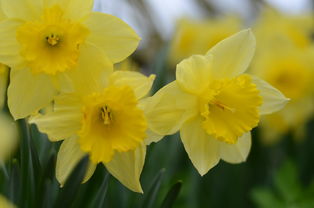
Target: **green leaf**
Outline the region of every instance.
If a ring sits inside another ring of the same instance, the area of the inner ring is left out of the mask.
[[[149,190],[146,195],[144,195],[143,203],[141,207],[144,208],[151,208],[156,199],[157,194],[160,188],[161,180],[163,175],[165,171],[165,169],[161,169],[155,177],[156,178],[154,178]]]
[[[105,197],[108,189],[108,185],[109,179],[110,176],[108,172],[106,172],[105,176],[101,185],[92,202],[90,205],[90,207],[96,208],[100,208],[104,206]]]
[[[58,196],[54,207],[59,208],[67,208],[71,205],[75,198],[77,193],[78,193],[81,182],[82,182],[86,172],[89,161],[89,160],[88,156],[85,156],[76,166],[71,173],[63,187],[60,191]]]
[[[179,181],[177,183],[173,185],[167,194],[165,198],[162,203],[161,208],[171,208],[173,205],[175,201],[178,196],[181,189],[182,183],[183,182]]]
[[[281,208],[285,208],[284,202],[283,202],[277,198],[276,197],[272,192],[270,189],[262,188],[257,188],[253,190],[251,194],[253,200],[257,205],[257,207],[262,208],[268,208],[272,207]]]

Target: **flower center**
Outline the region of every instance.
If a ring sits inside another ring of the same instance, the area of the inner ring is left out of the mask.
[[[124,152],[136,149],[145,138],[146,136],[147,123],[142,110],[137,107],[138,102],[137,101],[133,91],[129,86],[111,86],[106,88],[105,88],[103,92],[92,94],[84,98],[84,106],[82,110],[81,130],[78,132],[80,145],[82,150],[90,154],[90,158],[94,163],[102,162],[106,163],[110,161],[115,151]]]
[[[259,121],[259,107],[262,103],[262,99],[256,87],[252,82],[250,76],[246,75],[241,75],[235,78],[229,79],[217,80],[213,82],[200,98],[200,113],[204,120],[202,126],[208,134],[212,135],[217,139],[229,143],[236,143],[238,138],[256,126]]]
[[[49,45],[54,46],[58,44],[60,40],[60,39],[59,35],[53,34],[54,33],[50,34],[50,35],[46,37],[46,39]]]
[[[54,75],[60,72],[63,72],[76,66],[79,55],[79,51],[80,45],[84,43],[89,31],[78,22],[74,22],[64,16],[64,11],[58,6],[53,6],[53,7],[45,9],[42,17],[36,20],[26,22],[17,29],[16,37],[21,46],[21,50],[20,52],[26,63],[33,73],[44,73],[50,75]]]
[[[111,124],[113,120],[113,116],[111,111],[109,107],[106,105],[103,107],[101,107],[101,116],[103,120],[104,125],[106,125],[106,126]]]

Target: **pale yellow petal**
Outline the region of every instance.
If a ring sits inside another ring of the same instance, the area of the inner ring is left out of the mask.
[[[82,158],[86,155],[80,148],[78,143],[77,142],[77,138],[76,139],[75,137],[64,140],[61,145],[57,156],[56,169],[56,177],[61,186],[63,186],[71,172]],[[82,183],[83,183],[89,180],[89,179],[93,174],[96,168],[96,165],[91,162],[90,161],[84,178]]]
[[[138,45],[140,39],[133,29],[120,19],[111,15],[97,12],[93,12],[86,21],[85,23],[90,31],[90,35],[88,36],[87,41],[92,43],[96,45],[102,49],[113,63],[116,63],[126,58],[132,53],[134,52]]]
[[[243,30],[225,39],[220,42],[207,52],[207,55],[213,55],[213,72],[216,78],[221,78],[234,77],[242,73],[246,70],[250,63],[255,51],[256,41],[254,36],[250,29],[246,29],[248,30]]]
[[[20,54],[20,46],[16,39],[16,30],[23,22],[15,20],[7,20],[9,19],[0,22],[0,39],[3,41],[0,41],[0,63],[6,64],[12,68],[21,68],[24,64],[24,62]]]
[[[57,141],[65,139],[70,137],[74,135],[78,132],[81,127],[81,116],[82,118],[81,109],[81,105],[79,105],[80,99],[70,94],[63,94],[65,95],[58,96],[55,100],[55,104],[54,111],[48,113],[44,115],[39,114],[34,116],[30,118],[29,123],[35,123],[41,132],[46,133],[51,141]]]
[[[43,10],[43,1],[41,0],[2,0],[1,3],[2,8],[4,12],[7,17],[12,18],[26,20],[33,20],[40,17],[41,14]]]
[[[44,0],[45,4],[46,7],[50,7],[55,5],[59,5],[61,8],[65,10],[65,16],[68,18],[75,20],[81,19],[88,15],[92,12],[94,1],[95,0]]]
[[[9,75],[9,71],[8,67],[2,64],[0,64],[0,109],[2,109],[5,103],[6,99],[6,94],[8,82]]]
[[[190,93],[196,94],[201,93],[206,89],[207,89],[211,79],[212,79],[211,69],[212,67],[212,56],[211,56],[194,55],[184,60],[177,65],[176,74],[176,79],[181,88]]]
[[[76,68],[68,72],[67,74],[70,80],[72,80],[75,91],[79,94],[84,95],[102,90],[108,83],[108,76],[112,73],[113,69],[113,64],[108,59],[102,50],[91,44],[83,44],[80,49],[81,53],[79,58],[78,63]]]
[[[260,92],[260,96],[262,96],[263,102],[260,108],[260,113],[261,115],[266,114],[270,114],[277,111],[281,110],[289,101],[290,99],[287,98],[278,90],[265,81],[257,77],[253,76],[252,75],[252,80],[257,87],[257,88]]]
[[[146,132],[147,137],[146,138],[144,141],[145,144],[148,145],[154,142],[155,143],[161,140],[164,136],[156,133],[149,129]]]
[[[0,112],[0,163],[3,162],[11,156],[16,148],[18,143],[18,131],[16,123],[10,118],[4,114]]]
[[[8,90],[8,105],[11,113],[15,119],[18,119],[26,117],[36,112],[42,108],[48,105],[53,99],[56,94],[56,91],[51,81],[49,76],[45,75],[33,75],[30,71],[25,69],[19,70],[14,70],[12,69],[10,73],[10,84]]]
[[[229,144],[224,142],[220,142],[220,157],[225,161],[231,163],[240,163],[246,161],[248,155],[250,151],[251,145],[251,134],[249,131],[247,134],[246,132],[243,136],[239,137],[237,143],[233,144]]]
[[[220,161],[219,152],[219,141],[209,135],[202,129],[201,124],[201,117],[196,117],[184,123],[180,131],[180,135],[185,149],[188,155],[194,166],[198,171],[200,175],[204,175]]]
[[[110,162],[105,164],[107,170],[125,186],[131,190],[135,192],[143,193],[143,191],[140,182],[140,176],[144,165],[146,152],[146,146],[142,143],[136,150],[127,152],[116,152],[113,158]]]
[[[128,71],[115,71],[110,77],[110,84],[119,85],[125,85],[129,86],[133,89],[136,96],[139,99],[147,95],[151,88],[154,80],[155,79],[155,75],[151,75],[148,77],[138,72]]]
[[[0,207],[3,208],[16,208],[16,206],[11,202],[3,196],[1,194],[0,196]]]
[[[182,124],[188,119],[197,114],[197,97],[187,93],[183,92],[178,85],[176,81],[170,83],[157,92],[154,96],[147,98],[145,107],[144,112],[146,116],[148,123],[149,128],[158,134],[163,135],[172,134],[178,131]]]

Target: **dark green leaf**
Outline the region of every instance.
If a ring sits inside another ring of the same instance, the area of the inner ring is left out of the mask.
[[[76,166],[71,173],[63,187],[60,191],[56,201],[55,206],[57,208],[66,208],[70,207],[70,206],[74,200],[79,189],[81,182],[82,182],[86,172],[89,161],[89,160],[88,156],[85,156]]]
[[[104,202],[108,187],[108,183],[110,175],[107,171],[106,173],[101,186],[99,188],[98,192],[96,193],[94,198],[90,206],[91,207],[96,208],[100,208],[104,206]]]
[[[151,208],[154,203],[156,199],[156,197],[160,187],[162,177],[163,173],[164,175],[165,169],[161,169],[155,177],[156,178],[154,178],[149,190],[145,196],[144,194],[143,205],[142,203],[142,208]]]
[[[177,183],[173,185],[167,194],[165,198],[162,203],[161,208],[171,208],[173,205],[175,201],[178,196],[181,189],[182,183],[183,182],[179,181]]]

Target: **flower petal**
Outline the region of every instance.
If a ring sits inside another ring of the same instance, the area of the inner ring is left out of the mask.
[[[102,49],[113,63],[117,63],[117,62],[121,61],[130,55],[135,50],[138,45],[140,39],[130,26],[129,26],[124,22],[118,18],[111,15],[97,12],[93,12],[85,22],[90,31],[90,35],[88,36],[87,41],[92,43],[96,45]]]
[[[106,167],[110,173],[112,175],[116,178],[125,186],[131,190],[135,192],[143,193],[140,182],[140,176],[144,165],[146,152],[146,147],[144,144],[140,144],[142,145],[135,150],[134,151],[122,152],[121,153],[117,152],[115,153],[113,158],[110,162],[105,164]]]
[[[108,83],[108,76],[112,73],[113,69],[113,65],[109,59],[106,56],[102,50],[98,48],[91,44],[83,44],[80,49],[81,53],[76,68],[68,72],[67,74],[70,79],[73,83],[75,91],[79,94],[84,95],[102,90]],[[94,61],[89,61],[92,59]]]
[[[93,8],[94,0],[48,0],[50,1],[45,0],[45,7],[49,7],[53,6],[57,4],[58,5],[65,10],[65,13],[66,17],[71,18],[69,19],[77,20],[82,18],[86,16],[90,13],[91,13]]]
[[[247,68],[250,63],[252,58],[254,54],[256,42],[255,38],[253,34],[250,29],[246,29],[248,30],[243,30],[223,40],[217,44],[211,49],[207,53],[207,55],[213,55],[213,72],[216,78],[225,78],[229,77],[231,78],[243,73]]]
[[[22,22],[15,20],[7,20],[9,19],[0,22],[0,39],[3,41],[0,41],[0,63],[6,64],[12,68],[20,68],[23,66],[24,62],[21,56],[20,55],[20,46],[16,39],[16,29],[24,22]]]
[[[212,56],[210,56],[194,55],[184,60],[177,65],[176,74],[176,79],[181,88],[190,93],[196,94],[201,93],[207,88],[211,78],[212,78],[211,72],[212,62]]]
[[[138,100],[146,95],[147,95],[151,88],[154,80],[155,79],[155,75],[151,75],[148,77],[138,72],[126,71],[115,71],[110,77],[110,84],[119,85],[126,85],[131,87],[134,91],[137,98]]]
[[[48,113],[44,115],[39,114],[34,116],[30,118],[29,123],[35,123],[38,127],[40,131],[46,133],[51,141],[57,141],[65,139],[70,137],[76,134],[81,127],[81,107],[77,98],[72,95],[66,94],[61,95],[63,96],[58,96],[55,101],[54,111]]]
[[[72,137],[63,141],[61,145],[57,156],[56,169],[56,177],[61,186],[63,186],[66,181],[67,177],[71,174],[71,172],[82,158],[86,155],[80,148],[77,142],[77,138]],[[82,183],[84,183],[89,180],[89,179],[93,174],[96,168],[96,165],[90,162],[89,163],[89,164],[84,178]]]
[[[15,119],[18,119],[26,117],[36,112],[42,108],[48,105],[53,99],[56,94],[56,91],[51,81],[49,76],[43,75],[33,75],[30,71],[25,69],[17,70],[12,69],[10,73],[10,84],[8,88],[8,105],[11,113]]]
[[[249,131],[247,134],[246,132],[243,136],[239,137],[237,143],[233,144],[229,144],[224,142],[220,142],[220,157],[225,161],[231,163],[240,163],[246,161],[248,155],[250,151],[251,145],[251,134]]]
[[[260,113],[261,115],[266,114],[270,114],[277,111],[281,110],[288,102],[290,99],[287,98],[278,90],[265,81],[257,77],[253,76],[252,75],[252,79],[253,83],[257,86],[257,88],[260,92],[260,96],[262,96],[263,102],[260,108]]]
[[[181,126],[186,120],[190,118],[197,113],[197,100],[196,96],[191,95],[182,91],[178,85],[176,81],[175,81],[168,84],[157,92],[154,96],[147,98],[146,103],[144,107],[144,112],[146,116],[148,123],[149,128],[158,134],[163,135],[172,134],[178,131]]]
[[[160,135],[156,133],[149,129],[146,132],[147,137],[144,141],[145,144],[148,145],[154,142],[155,143],[161,140],[164,136],[162,135]]]
[[[32,20],[40,17],[41,13],[43,10],[43,0],[16,0],[11,0],[9,1],[1,1],[1,4],[3,11],[8,18],[12,18],[26,20]]]
[[[201,117],[196,117],[184,123],[180,131],[180,135],[185,149],[188,155],[194,166],[202,176],[204,175],[220,161],[219,153],[219,141],[209,135],[202,129],[201,124]]]

